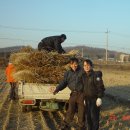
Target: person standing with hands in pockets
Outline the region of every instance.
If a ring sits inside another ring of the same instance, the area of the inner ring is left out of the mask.
[[[87,59],[85,60],[84,61],[83,66],[85,73],[84,72],[83,76],[84,92],[86,108],[85,116],[86,118],[86,125],[88,128],[88,130],[98,130],[99,128],[99,119],[100,111],[100,107],[102,103],[102,98],[104,94],[105,88],[104,89],[104,84],[102,78],[102,72],[100,71],[94,71],[93,68],[93,64],[91,60]]]

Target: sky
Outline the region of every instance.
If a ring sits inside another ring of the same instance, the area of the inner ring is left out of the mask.
[[[50,36],[65,34],[67,35],[67,38],[63,44],[62,43],[63,47],[70,46],[84,45],[86,46],[102,48],[106,48],[107,42],[108,37],[108,49],[111,50],[121,51],[123,52],[130,53],[130,14],[129,16],[130,8],[130,0],[0,0],[0,48],[7,47],[22,45],[28,45],[37,48],[38,43],[44,38]]]

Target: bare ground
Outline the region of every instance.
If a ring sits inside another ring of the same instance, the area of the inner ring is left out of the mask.
[[[55,112],[50,112],[40,111],[39,109],[35,108],[30,112],[23,113],[19,104],[18,101],[8,101],[9,87],[7,83],[6,85],[4,81],[5,79],[3,74],[1,74],[0,77],[0,122],[0,130],[58,130],[64,117],[65,113],[66,112],[61,111]],[[130,119],[127,119],[128,116],[130,116],[130,108],[129,106],[119,102],[113,98],[107,97],[106,96],[103,100],[103,105],[101,110],[100,123],[100,130],[130,130]],[[75,125],[70,129],[72,130],[76,130],[75,127],[76,125]],[[74,123],[76,124],[76,118],[75,116],[75,121]]]

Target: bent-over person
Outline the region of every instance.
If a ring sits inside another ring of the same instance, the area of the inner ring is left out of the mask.
[[[38,50],[40,51],[45,50],[49,52],[51,51],[55,51],[61,54],[65,53],[65,52],[61,45],[66,39],[67,38],[65,34],[62,34],[58,36],[50,36],[43,39],[42,39],[38,45]]]

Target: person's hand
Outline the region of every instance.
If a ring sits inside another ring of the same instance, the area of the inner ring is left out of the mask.
[[[58,93],[56,90],[52,93],[55,95]]]
[[[55,89],[54,91],[53,91],[54,96],[55,95],[59,92]]]
[[[53,86],[49,88],[49,92],[53,93],[55,96],[58,92],[55,86]]]
[[[101,98],[97,98],[96,103],[97,107],[101,106],[102,104],[102,99]]]
[[[56,88],[55,86],[51,86],[49,89],[49,92],[53,93]]]

